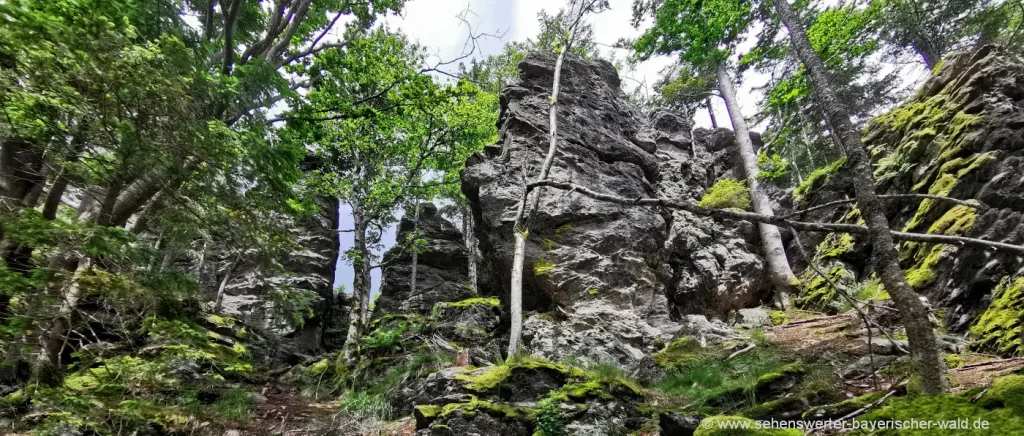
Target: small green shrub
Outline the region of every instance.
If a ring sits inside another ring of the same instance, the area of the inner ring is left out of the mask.
[[[538,432],[545,436],[564,436],[568,434],[562,418],[557,391],[551,391],[546,398],[539,401],[535,410],[535,425]]]
[[[784,177],[789,174],[789,162],[785,160],[776,154],[769,154],[762,152],[758,154],[758,163],[759,169],[758,180],[775,180]]]
[[[793,190],[793,196],[797,203],[804,197],[825,185],[833,175],[839,171],[846,164],[846,158],[842,157],[837,160],[823,167],[816,169],[799,185]]]
[[[743,181],[732,179],[722,179],[717,182],[710,188],[705,193],[698,205],[702,207],[720,209],[731,208],[750,211],[752,208],[752,203],[750,190]]]

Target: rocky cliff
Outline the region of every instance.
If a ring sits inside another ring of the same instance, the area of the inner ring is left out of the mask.
[[[1024,132],[1024,68],[1019,61],[996,47],[986,47],[976,52],[953,55],[942,63],[911,101],[870,122],[864,138],[873,155],[880,194],[918,193],[947,196],[979,203],[980,209],[927,199],[888,200],[888,214],[892,227],[907,231],[974,237],[1016,244],[1024,243]],[[979,348],[1011,354],[1024,354],[1024,329],[1020,321],[1024,316],[1022,257],[975,248],[916,243],[901,243],[901,262],[913,287],[944,313],[947,326],[956,333],[970,330],[979,341]],[[818,247],[818,258],[829,263],[831,274],[851,282],[872,283],[874,269],[865,243],[850,236],[828,235]],[[801,207],[853,196],[845,174],[840,168],[835,174],[821,172],[817,178],[808,181],[802,192]],[[835,301],[835,296],[820,287],[820,281],[805,289],[803,299],[809,306],[821,307]],[[853,221],[859,219],[851,205],[819,213],[814,218]]]

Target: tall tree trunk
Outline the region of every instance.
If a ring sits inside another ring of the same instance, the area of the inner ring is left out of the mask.
[[[53,184],[44,201],[43,212],[43,217],[48,220],[53,220],[55,219],[64,194],[69,183],[67,175],[67,170],[62,168],[58,173]]]
[[[72,328],[71,319],[81,294],[81,279],[92,267],[93,261],[92,257],[86,256],[79,262],[69,283],[61,292],[60,299],[60,305],[57,313],[50,322],[45,324],[40,330],[40,342],[42,347],[40,357],[40,363],[44,365],[47,363],[52,366],[58,368],[62,365],[61,356]]]
[[[941,60],[941,54],[936,52],[932,47],[932,45],[926,41],[916,41],[912,43],[912,47],[922,59],[926,67],[930,70],[934,68]]]
[[[223,302],[223,298],[227,287],[232,277],[234,271],[241,260],[241,256],[236,256],[236,257],[229,266],[218,288],[213,309],[213,313],[219,314],[221,310]]]
[[[759,185],[758,176],[759,172],[758,161],[746,122],[742,115],[731,78],[724,63],[718,64],[717,71],[719,87],[734,128],[737,146],[752,199],[754,211],[763,215],[774,215],[770,201]],[[768,265],[770,276],[775,288],[776,304],[783,308],[789,308],[789,296],[796,288],[799,282],[792,271],[785,251],[780,232],[776,226],[760,223],[758,226],[762,245]]]
[[[202,276],[205,265],[207,260],[208,250],[208,242],[204,240],[200,257],[198,264],[195,270],[195,278],[202,284]]]
[[[418,264],[418,248],[416,242],[419,236],[418,233],[418,227],[420,216],[420,206],[417,200],[415,205],[414,216],[413,240],[408,242],[412,244],[411,262],[412,261],[410,284],[410,296],[415,295],[416,291]]]
[[[711,102],[710,97],[705,98],[705,103],[709,116],[712,128],[717,130],[718,125]]]
[[[353,249],[359,256],[353,260],[354,275],[353,280],[352,303],[349,328],[343,350],[344,360],[353,361],[358,354],[358,343],[362,336],[368,311],[371,282],[370,281],[370,266],[369,255],[366,244],[366,237],[367,223],[361,204],[353,201],[352,208],[354,235]]]
[[[474,226],[472,214],[468,206],[463,205],[459,205],[462,216],[462,225],[465,243],[467,249],[468,265],[467,279],[471,288],[475,293],[477,290],[477,243],[474,233]]]
[[[790,34],[790,40],[795,52],[808,71],[814,94],[828,121],[842,142],[853,172],[853,183],[858,205],[869,229],[869,239],[873,248],[873,254],[881,280],[896,305],[906,330],[916,372],[920,379],[923,392],[929,394],[938,394],[945,391],[944,364],[941,359],[936,337],[929,320],[926,308],[916,293],[909,285],[898,263],[898,255],[882,205],[877,195],[869,157],[858,130],[851,121],[850,111],[839,98],[830,74],[812,47],[800,19],[786,0],[774,0],[775,8]]]

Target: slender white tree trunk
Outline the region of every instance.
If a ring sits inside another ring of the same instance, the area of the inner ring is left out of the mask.
[[[467,249],[468,265],[468,271],[467,276],[469,284],[473,291],[477,292],[477,242],[474,233],[474,225],[471,210],[465,206],[460,206],[462,217],[462,224],[465,244]]]
[[[91,256],[85,256],[79,261],[71,280],[61,293],[61,303],[56,315],[50,323],[41,330],[40,335],[42,350],[41,356],[47,356],[42,361],[46,361],[55,366],[61,366],[60,357],[64,347],[66,337],[71,332],[71,318],[81,294],[81,279],[92,267],[93,261]]]
[[[539,187],[531,193],[527,193],[524,185],[524,195],[519,205],[513,230],[515,240],[510,295],[510,302],[511,322],[509,346],[507,356],[512,357],[518,353],[522,334],[522,289],[526,241],[529,231],[528,227],[529,215],[538,208],[543,189]],[[575,26],[570,31],[564,44],[556,59],[549,111],[549,145],[548,152],[536,180],[541,181],[547,180],[557,147],[557,112],[561,69],[565,54],[574,35]],[[531,204],[530,209],[526,208],[528,200]],[[581,9],[580,14],[584,13],[585,9]]]
[[[353,361],[358,354],[358,343],[362,336],[368,313],[370,286],[370,261],[366,243],[366,235],[367,223],[362,206],[355,201],[352,205],[354,243],[353,247],[358,257],[353,262],[354,273],[352,295],[352,305],[350,315],[350,322],[345,344],[343,348],[343,354],[346,361]]]
[[[718,64],[717,71],[719,87],[729,113],[734,128],[738,151],[751,195],[755,212],[764,215],[774,215],[770,201],[760,187],[758,177],[759,172],[758,161],[746,122],[742,115],[731,78],[724,63]],[[758,224],[762,245],[769,268],[769,273],[775,288],[776,304],[783,308],[789,307],[789,296],[799,283],[789,264],[779,230],[775,225]]]

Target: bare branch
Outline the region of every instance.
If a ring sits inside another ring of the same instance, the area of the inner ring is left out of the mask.
[[[717,219],[735,219],[781,226],[791,227],[806,231],[830,233],[832,232],[868,235],[868,228],[862,225],[795,221],[784,218],[728,209],[714,209],[702,207],[689,203],[660,198],[638,198],[632,199],[609,194],[599,193],[579,185],[544,180],[535,182],[527,186],[528,191],[541,187],[548,187],[574,191],[593,199],[628,205],[653,206],[687,211],[698,215],[711,217]],[[1024,246],[966,237],[891,231],[893,238],[897,240],[965,246],[993,250],[1020,255],[1024,254]]]
[[[990,207],[982,203],[975,200],[967,201],[949,197],[926,194],[897,194],[895,195],[878,195],[878,198],[888,200],[911,199],[928,199],[953,203],[964,206],[975,208],[983,212],[988,211]],[[824,209],[843,204],[856,203],[857,199],[846,199],[831,202],[798,211],[780,217],[786,219],[797,217],[816,210]]]

